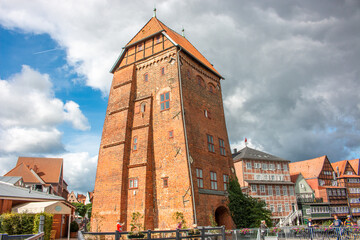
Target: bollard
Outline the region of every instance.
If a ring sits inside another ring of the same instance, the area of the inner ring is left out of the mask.
[[[44,228],[45,216],[43,215],[40,216],[39,224],[39,228],[38,233],[44,232]]]
[[[226,240],[225,227],[226,226],[222,226],[221,228],[222,234],[222,240]]]
[[[180,238],[180,230],[178,229],[176,229],[176,240],[179,240]]]
[[[120,238],[120,234],[118,230],[116,230],[115,233],[115,240],[119,240]]]
[[[151,240],[149,239],[151,239],[151,230],[148,230],[147,233],[147,239]]]

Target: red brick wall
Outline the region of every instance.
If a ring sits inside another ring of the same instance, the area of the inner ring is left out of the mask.
[[[155,55],[149,56],[145,55],[152,49],[150,44],[142,58],[140,53],[135,54],[134,49],[129,49],[120,65],[120,70],[115,72],[109,98],[108,106],[100,149],[94,196],[92,222],[92,231],[114,231],[117,218],[127,222],[124,230],[129,230],[132,212],[140,212],[143,216],[142,221],[146,229],[159,228],[175,228],[176,222],[173,216],[175,212],[183,213],[188,226],[194,223],[193,201],[191,188],[180,94],[179,72],[177,58],[177,47],[169,48],[170,41],[166,40],[163,44],[154,46]],[[217,195],[199,194],[196,184],[196,175],[195,168],[203,168],[204,178],[204,189],[210,189],[210,171],[216,172],[218,181],[218,191],[224,191],[223,174],[232,175],[230,170],[233,166],[226,128],[219,78],[182,53],[182,64],[181,71],[185,114],[190,156],[192,156],[191,173],[194,180],[196,212],[199,225],[209,225],[209,215],[214,214],[217,208],[222,206],[226,208],[226,197]],[[214,94],[209,92],[207,88],[199,88],[195,79],[196,75],[201,75],[207,84],[212,84],[219,87]],[[160,95],[166,92],[170,92],[170,109],[160,111]],[[215,153],[210,153],[207,149],[206,133],[214,135]],[[218,138],[222,138],[225,143],[226,156],[220,156]],[[129,189],[129,178],[136,178],[139,186],[135,189]],[[211,111],[212,119],[204,119],[203,109]],[[184,76],[187,70],[191,70],[193,78],[188,78]],[[137,60],[134,65],[126,66],[125,62],[134,62],[135,56]],[[134,137],[137,137],[137,149],[134,151]],[[141,112],[141,104],[146,104],[145,112]],[[164,177],[168,182],[168,187],[164,186]],[[148,74],[148,81],[144,80],[144,74]],[[169,137],[169,131],[173,131],[173,137]],[[228,218],[222,222],[232,222]],[[164,74],[160,71],[164,67]]]

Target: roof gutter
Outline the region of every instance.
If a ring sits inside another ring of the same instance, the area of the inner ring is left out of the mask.
[[[179,76],[180,94],[181,106],[184,131],[185,142],[186,148],[186,152],[188,165],[190,181],[191,191],[192,200],[193,204],[193,218],[194,224],[197,224],[196,205],[195,203],[194,190],[194,186],[193,182],[191,166],[189,150],[187,134],[185,118],[185,114],[183,101],[182,84],[181,71],[180,67],[181,67],[180,63],[179,52],[183,49],[172,40],[169,41],[171,41],[177,46],[180,48],[177,52],[178,72]]]

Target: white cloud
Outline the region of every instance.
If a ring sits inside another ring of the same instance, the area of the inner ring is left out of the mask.
[[[42,74],[28,66],[24,65],[20,73],[16,74],[5,80],[0,80],[0,106],[2,106],[2,111],[0,111],[0,152],[11,153],[44,153],[64,150],[61,141],[62,133],[56,128],[62,123],[67,122],[71,124],[75,129],[86,130],[90,128],[88,121],[79,108],[79,105],[72,101],[70,101],[65,104],[59,99],[54,96],[51,82],[47,74]]]

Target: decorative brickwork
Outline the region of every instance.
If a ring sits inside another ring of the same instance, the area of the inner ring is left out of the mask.
[[[197,50],[183,37],[169,29],[156,18],[152,18],[126,47],[112,71],[114,75],[109,97],[108,106],[100,148],[93,203],[92,231],[114,231],[117,219],[126,222],[124,230],[129,230],[132,212],[141,212],[144,229],[167,228],[175,228],[177,223],[173,217],[176,212],[181,212],[184,216],[188,227],[195,222],[199,225],[210,225],[210,215],[214,215],[218,224],[232,227],[232,221],[228,211],[226,193],[224,188],[228,178],[234,171],[226,129],[220,82],[221,77]],[[214,152],[208,152],[207,134],[214,136]],[[217,189],[211,189],[210,171],[217,174]],[[202,169],[203,187],[198,189],[196,169]],[[205,83],[203,87],[197,84],[197,76],[201,76]],[[205,108],[211,112],[211,119],[204,115]],[[182,48],[182,44],[192,51],[188,52]],[[208,90],[209,83],[212,87],[212,91]],[[221,139],[221,152],[218,138]]]

